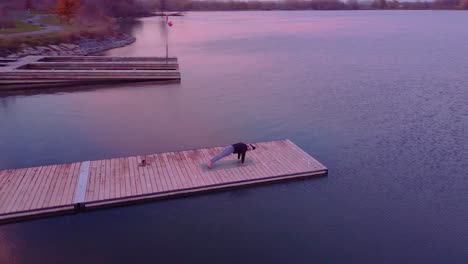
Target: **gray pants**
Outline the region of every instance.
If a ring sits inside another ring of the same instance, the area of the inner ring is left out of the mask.
[[[226,147],[223,152],[219,154],[211,159],[212,164],[213,164],[219,160],[223,158],[228,156],[234,152],[234,148],[231,144],[231,146]]]

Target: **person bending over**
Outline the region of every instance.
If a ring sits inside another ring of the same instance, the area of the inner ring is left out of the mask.
[[[241,142],[239,143],[233,144],[225,148],[224,151],[214,157],[209,161],[208,161],[207,165],[210,169],[213,167],[214,163],[221,159],[230,155],[231,154],[238,154],[238,159],[241,159],[241,162],[244,163],[247,150],[248,151],[257,149],[256,148],[256,147],[250,144],[246,144]]]

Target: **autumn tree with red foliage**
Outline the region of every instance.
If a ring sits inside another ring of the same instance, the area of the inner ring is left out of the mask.
[[[61,18],[63,20],[67,23],[70,24],[71,21],[75,16],[80,7],[80,1],[78,0],[58,0],[57,7],[57,13]]]

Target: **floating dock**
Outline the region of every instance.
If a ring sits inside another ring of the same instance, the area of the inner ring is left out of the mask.
[[[4,59],[0,60],[0,90],[36,87],[38,86],[57,85],[62,84],[67,85],[84,83],[89,84],[106,82],[129,81],[157,81],[180,80],[181,77],[177,58],[147,57],[115,57],[93,56],[29,56],[16,60],[8,60]]]
[[[256,143],[257,150],[247,152],[245,163],[241,165],[236,154],[219,161],[211,170],[206,167],[206,162],[212,157],[222,151],[225,147],[219,147],[118,158],[18,169],[0,171],[0,224],[53,215],[81,212],[91,209],[186,195],[197,193],[307,177],[327,175],[328,169],[289,140]]]

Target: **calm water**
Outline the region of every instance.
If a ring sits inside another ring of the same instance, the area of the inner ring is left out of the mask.
[[[165,39],[169,44],[169,54],[179,58],[182,74],[182,83],[163,85],[124,85],[109,87],[91,87],[70,92],[52,91],[0,97],[0,169],[12,168],[231,144],[238,141],[258,141],[289,138],[330,168],[329,177],[224,192],[10,225],[0,227],[0,263],[179,263],[466,263],[468,259],[468,170],[467,135],[468,127],[468,13],[464,12],[276,12],[190,13],[185,17],[173,19],[175,26],[166,32],[159,18],[145,18],[127,27],[138,39],[134,45],[111,51],[107,55],[146,56],[165,55]]]

